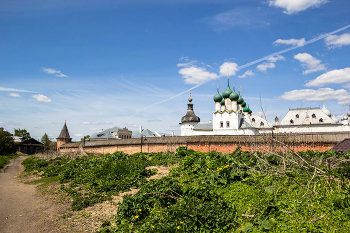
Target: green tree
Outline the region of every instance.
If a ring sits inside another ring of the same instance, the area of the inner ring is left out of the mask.
[[[84,141],[84,138],[86,140],[87,139],[91,136],[89,135],[84,136],[82,139],[81,137],[81,141]]]
[[[51,141],[46,133],[42,136],[41,141],[41,143],[43,143],[45,148],[49,148]]]
[[[4,130],[4,128],[0,127],[0,155],[5,155],[15,153],[17,150],[17,146],[14,142],[14,140],[12,136],[9,132]]]
[[[23,138],[30,139],[31,137],[29,131],[28,133],[26,129],[22,129],[18,128],[19,129],[14,129],[14,136],[25,137]]]

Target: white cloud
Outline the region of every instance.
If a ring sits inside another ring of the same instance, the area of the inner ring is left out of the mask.
[[[89,128],[89,130],[94,131],[99,131],[103,129],[99,128]]]
[[[259,65],[256,67],[257,69],[263,72],[266,72],[267,69],[270,69],[275,68],[275,64],[273,63],[264,63]]]
[[[348,92],[344,89],[335,90],[330,88],[321,88],[317,90],[309,89],[294,90],[286,92],[279,98],[281,98],[287,100],[294,100],[315,101],[319,101],[323,100],[323,96],[326,99],[335,99],[341,102],[345,100],[350,100],[350,96]]]
[[[31,96],[37,100],[37,101],[44,102],[51,102],[51,99],[41,94],[35,94],[37,95],[33,95]]]
[[[319,7],[319,6],[328,2],[328,0],[269,0],[269,5],[285,9],[284,13],[287,14],[292,14],[297,13],[301,11],[303,11],[311,7]]]
[[[9,93],[9,96],[16,97],[22,97],[17,93]]]
[[[236,63],[230,62],[224,62],[220,67],[220,75],[224,76],[228,74],[228,71],[230,76],[236,75],[235,74],[238,70],[238,65]]]
[[[281,44],[291,45],[295,46],[295,45],[299,46],[303,46],[304,45],[306,41],[305,42],[305,38],[300,39],[296,39],[292,38],[293,39],[286,39],[288,40],[280,39],[279,39],[273,42],[273,45],[277,46]]]
[[[94,124],[96,125],[109,125],[114,124],[110,121],[109,121],[103,120],[105,121],[101,121]]]
[[[180,73],[185,80],[185,83],[190,84],[199,84],[204,83],[211,80],[218,78],[218,75],[214,73],[209,72],[204,68],[202,68],[193,66],[191,67],[186,67],[179,70],[179,75]]]
[[[88,122],[83,122],[82,124],[86,125],[90,125],[92,123]]]
[[[8,91],[23,92],[32,92],[34,91],[23,90],[11,88],[0,87],[0,91]]]
[[[129,128],[135,128],[140,127],[134,123],[125,123],[124,125],[128,127]]]
[[[60,77],[69,77],[67,75],[60,73],[62,74],[58,74],[55,76]]]
[[[328,47],[328,48],[332,48],[341,47],[345,45],[350,45],[350,33],[345,33],[341,35],[331,35],[325,38],[325,42]]]
[[[73,136],[78,136],[79,137],[83,135],[81,134],[76,134]]]
[[[242,75],[237,77],[242,78],[246,78],[248,76],[252,76],[256,74],[251,71],[253,70],[248,70]]]
[[[188,61],[188,58],[186,61],[188,62],[184,63],[178,63],[177,66],[180,67],[191,67],[196,65],[194,64],[198,62],[196,60]]]
[[[316,79],[312,80],[305,84],[305,86],[314,86],[318,87],[333,83],[338,83],[336,84],[342,83],[346,83],[350,82],[350,69],[348,66],[347,68],[329,71],[317,77]]]
[[[279,55],[275,56],[271,56],[266,58],[266,60],[272,63],[274,63],[279,60],[285,60],[285,59],[282,55]]]
[[[324,64],[321,64],[321,61],[315,58],[311,55],[307,53],[299,53],[293,57],[295,59],[301,62],[303,67],[307,68],[305,69],[307,70],[303,71],[303,74],[307,74],[319,71],[326,70],[326,68]]]
[[[279,60],[285,60],[285,58],[283,56],[279,55],[275,56],[271,56],[263,58],[269,62],[265,62],[257,66],[256,69],[258,69],[259,71],[266,72],[268,68],[269,69],[275,68],[275,64],[274,63]]]
[[[50,68],[41,67],[43,72],[47,73],[48,74],[56,74],[57,77],[69,77],[61,72],[61,71]]]
[[[214,30],[226,30],[232,27],[240,27],[246,29],[251,29],[265,27],[270,25],[269,21],[270,17],[269,13],[261,8],[255,7],[235,7],[234,9],[221,13],[217,14],[217,15],[205,18],[203,21],[213,26]]]

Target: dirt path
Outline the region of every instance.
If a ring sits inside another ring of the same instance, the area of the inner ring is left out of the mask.
[[[16,177],[23,169],[21,162],[28,157],[21,157],[16,159],[12,159],[9,164],[0,172],[0,233],[29,233],[40,232],[38,225],[39,220],[45,206],[41,203],[39,198],[36,194],[36,185],[30,185],[21,183],[16,180]]]

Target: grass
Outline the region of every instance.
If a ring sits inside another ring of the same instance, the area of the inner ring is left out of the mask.
[[[106,219],[100,223],[101,227],[100,232],[301,232],[350,232],[350,154],[332,151],[320,152],[300,152],[254,153],[244,152],[239,149],[229,154],[221,154],[214,151],[206,153],[190,150],[184,147],[179,147],[176,154],[168,153],[137,153],[131,156],[121,152],[97,156],[91,155],[74,159],[63,156],[50,160],[43,160],[33,157],[23,162],[28,172],[36,173],[43,178],[31,182],[38,183],[44,182],[39,186],[46,189],[56,182],[62,183],[59,191],[72,199],[72,213],[77,212],[79,219],[92,217],[87,213],[83,212],[86,207],[95,205],[131,188],[141,189],[134,195],[126,195],[120,203],[114,219]],[[179,165],[171,169],[169,176],[148,180],[156,172],[146,167],[175,164]]]
[[[0,155],[0,170],[6,166],[8,163],[9,165],[9,160],[19,157],[19,155],[15,154],[12,154],[8,155]]]

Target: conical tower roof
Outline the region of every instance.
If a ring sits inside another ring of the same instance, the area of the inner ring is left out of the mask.
[[[56,139],[70,138],[70,137],[66,123],[67,122],[65,122],[60,134],[58,138]]]

